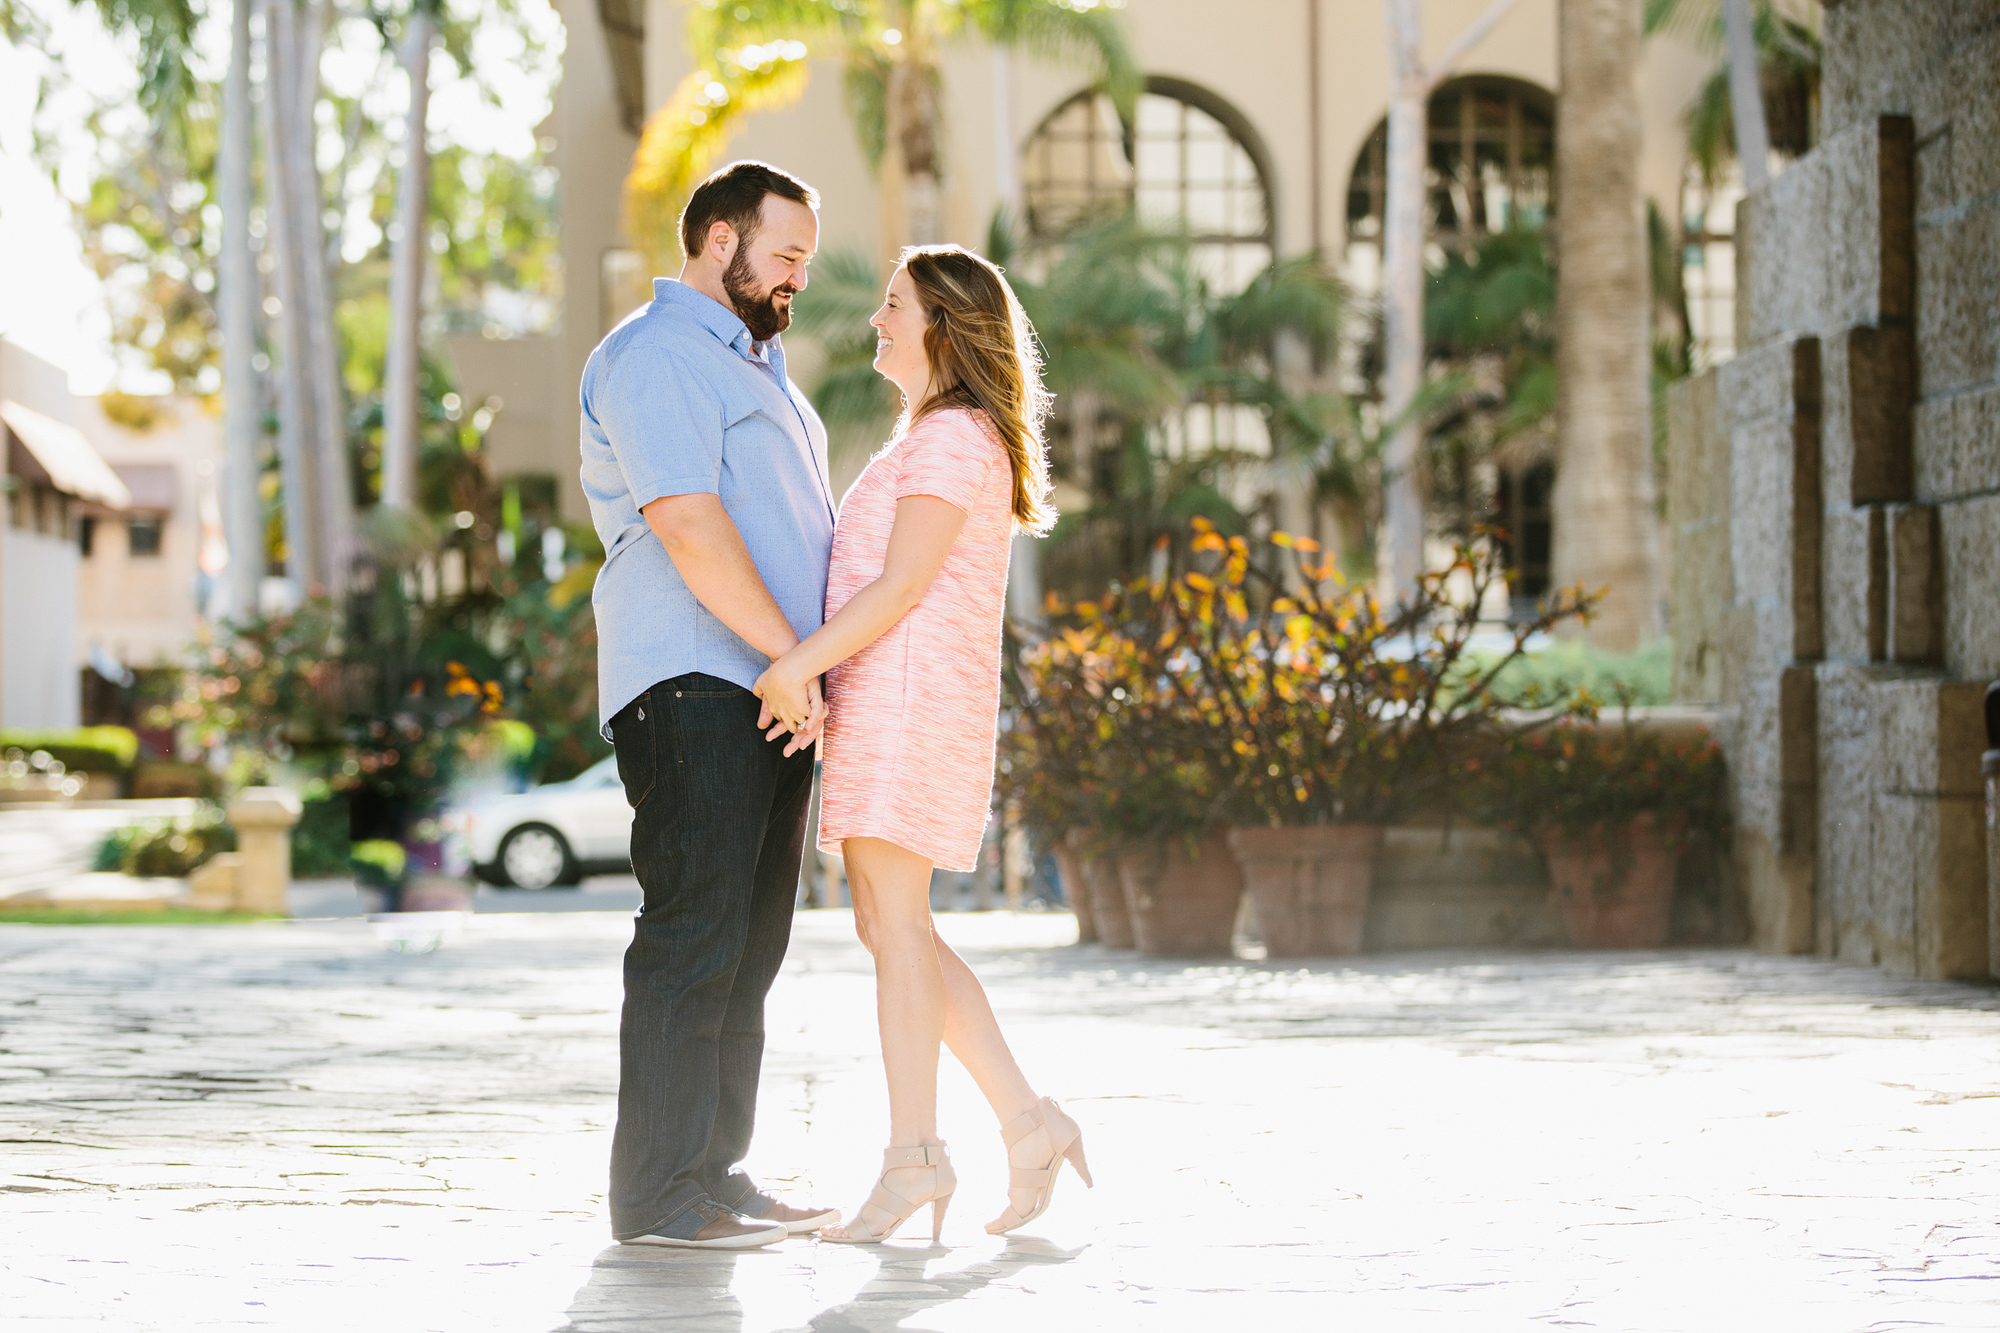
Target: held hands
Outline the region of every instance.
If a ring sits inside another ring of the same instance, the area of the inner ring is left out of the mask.
[[[815,676],[799,679],[788,665],[789,655],[775,661],[755,682],[751,690],[762,702],[758,726],[766,731],[766,740],[774,740],[786,731],[793,734],[784,751],[786,756],[807,748],[817,740],[825,722],[827,711],[819,679]]]

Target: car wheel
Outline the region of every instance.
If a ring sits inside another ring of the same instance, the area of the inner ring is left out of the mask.
[[[511,831],[502,843],[497,860],[502,873],[513,886],[524,889],[539,890],[577,882],[577,870],[567,843],[559,833],[545,825],[529,823]]]

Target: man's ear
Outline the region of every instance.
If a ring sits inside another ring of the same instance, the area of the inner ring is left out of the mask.
[[[737,238],[734,228],[725,220],[719,219],[711,223],[703,251],[720,264],[725,266],[732,260]]]

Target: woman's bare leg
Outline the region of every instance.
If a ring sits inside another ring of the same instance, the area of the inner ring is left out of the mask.
[[[932,866],[928,859],[879,838],[848,838],[842,845],[858,934],[874,958],[878,989],[877,1010],[890,1105],[890,1144],[898,1147],[941,1143],[936,1126],[936,1078],[939,1050],[945,1027],[946,994],[930,920],[929,888]],[[930,1180],[929,1168],[898,1168],[885,1172],[881,1183],[901,1197],[917,1196]],[[864,1208],[861,1225],[877,1233],[889,1220]],[[830,1233],[845,1234],[844,1228],[827,1228]]]
[[[843,846],[858,935],[874,957],[878,984],[878,1021],[889,1090],[892,1144],[905,1146],[940,1142],[936,1125],[936,1070],[941,1040],[975,1079],[1003,1127],[1036,1105],[1039,1099],[1014,1059],[981,984],[964,960],[936,935],[929,908],[930,861],[880,838],[851,838]],[[1045,1166],[1054,1146],[1039,1126],[1009,1148],[1010,1163],[1026,1167]],[[918,1171],[891,1171],[884,1183],[903,1195],[922,1176]],[[1022,1212],[1031,1205],[1034,1189],[1009,1191]]]

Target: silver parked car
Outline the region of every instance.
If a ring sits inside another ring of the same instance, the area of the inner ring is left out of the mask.
[[[536,889],[573,886],[588,874],[629,872],[631,813],[613,758],[607,758],[568,781],[542,785],[523,793],[488,796],[461,807],[450,821],[464,841],[468,859],[479,878],[497,886]]]

